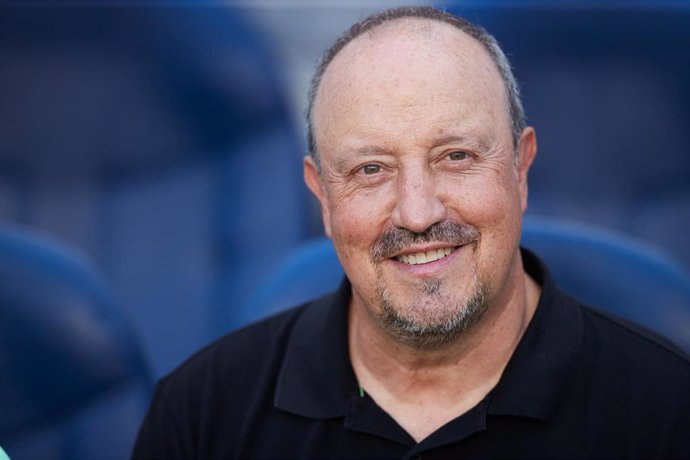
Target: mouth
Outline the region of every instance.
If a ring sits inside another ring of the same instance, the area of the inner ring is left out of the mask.
[[[419,265],[431,263],[447,257],[456,250],[460,246],[451,246],[449,247],[444,247],[421,252],[402,254],[395,256],[394,259],[404,264],[411,265]]]

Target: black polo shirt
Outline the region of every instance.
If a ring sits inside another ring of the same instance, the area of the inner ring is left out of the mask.
[[[201,351],[160,382],[135,447],[134,458],[379,458],[690,458],[690,361],[677,348],[643,330],[581,305],[558,289],[540,262],[531,254],[523,250],[524,267],[544,289],[535,314],[496,387],[480,403],[417,443],[365,393],[361,392],[349,361],[347,342],[347,307],[350,296],[350,285],[345,281],[336,293],[228,335]]]

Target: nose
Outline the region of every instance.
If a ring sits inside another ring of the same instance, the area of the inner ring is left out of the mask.
[[[436,223],[443,221],[446,216],[446,207],[439,195],[438,186],[429,168],[421,166],[402,171],[398,178],[396,203],[392,215],[392,223],[397,227],[403,228],[419,234]]]

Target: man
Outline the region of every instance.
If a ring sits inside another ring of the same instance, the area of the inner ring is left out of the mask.
[[[321,204],[325,231],[332,239],[347,277],[337,293],[227,336],[201,352],[161,382],[139,437],[134,458],[284,458],[641,457],[690,457],[690,361],[668,343],[584,307],[558,290],[538,259],[519,248],[522,215],[527,205],[527,174],[536,153],[536,132],[525,124],[517,87],[505,57],[492,37],[471,24],[429,7],[392,9],[358,23],[328,50],[313,80],[309,111],[311,157],[305,160],[304,179]]]

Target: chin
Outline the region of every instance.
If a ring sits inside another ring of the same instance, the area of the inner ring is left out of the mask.
[[[377,289],[378,299],[380,307],[378,317],[380,323],[391,336],[400,342],[417,349],[432,349],[439,348],[454,341],[480,320],[488,305],[489,291],[486,284],[475,275],[465,295],[458,296],[457,289],[450,288],[450,293],[439,280],[429,280],[422,283],[415,291],[408,294],[393,295],[391,291],[380,285]]]

